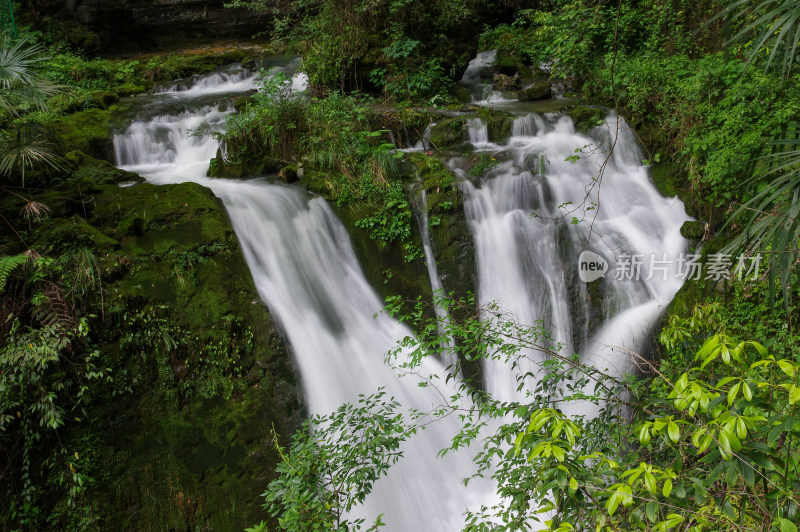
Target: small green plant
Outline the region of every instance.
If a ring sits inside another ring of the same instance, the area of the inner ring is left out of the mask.
[[[389,185],[384,204],[380,210],[373,215],[357,221],[356,226],[369,232],[371,237],[384,245],[397,241],[403,242],[411,237],[411,225],[413,214],[402,186],[399,182],[393,182]]]

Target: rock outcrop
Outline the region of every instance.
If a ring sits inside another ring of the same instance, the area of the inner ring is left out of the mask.
[[[117,52],[174,46],[197,42],[207,43],[214,39],[249,40],[251,36],[266,29],[271,18],[269,14],[240,9],[224,9],[225,0],[66,0],[64,5],[67,12],[73,15],[76,21],[98,34],[104,51]]]

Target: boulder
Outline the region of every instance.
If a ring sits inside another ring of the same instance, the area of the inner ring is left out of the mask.
[[[496,74],[492,79],[492,88],[497,91],[510,91],[522,89],[522,85],[521,80],[518,74],[514,74],[512,77],[504,74]]]
[[[538,80],[540,81],[535,81],[529,86],[517,92],[517,97],[519,101],[532,101],[546,99],[552,97],[552,86],[550,82],[546,80]]]
[[[279,178],[286,183],[293,183],[297,181],[298,177],[297,172],[295,168],[291,166],[286,166],[281,169],[278,174]]]

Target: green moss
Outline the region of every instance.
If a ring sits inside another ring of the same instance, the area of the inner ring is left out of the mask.
[[[284,443],[298,425],[303,413],[287,352],[273,321],[259,298],[223,205],[209,190],[191,183],[160,187],[146,183],[127,188],[99,184],[91,190],[97,206],[86,221],[78,217],[52,219],[40,232],[92,247],[100,259],[106,282],[105,309],[113,320],[164,304],[164,321],[169,324],[179,346],[162,355],[149,352],[131,357],[118,341],[101,348],[107,364],[114,368],[115,382],[105,393],[129,383],[133,392],[97,401],[91,416],[102,428],[96,484],[90,489],[101,507],[105,524],[142,530],[188,529],[235,530],[266,518],[258,496],[272,477],[278,457],[270,444],[273,427]],[[125,319],[110,325],[109,333],[125,326]],[[237,367],[224,359],[235,353]],[[247,330],[253,339],[236,340]]]
[[[120,85],[116,87],[116,92],[122,97],[132,96],[138,94],[146,93],[149,89],[147,85],[143,83],[135,83],[131,82]]]
[[[698,241],[702,239],[705,233],[706,225],[704,222],[698,221],[687,221],[682,224],[680,231],[681,235],[690,240]]]
[[[463,117],[448,117],[441,120],[431,128],[430,142],[436,149],[444,149],[456,146],[465,142],[466,126],[466,119]]]
[[[67,219],[58,218],[49,221],[41,227],[39,232],[40,236],[36,241],[35,248],[42,252],[59,253],[68,248],[83,247],[94,249],[101,253],[105,253],[119,248],[119,242],[107,236],[77,215]]]
[[[111,143],[110,137],[112,122],[112,114],[109,110],[97,109],[91,109],[61,117],[53,122],[53,129],[60,139],[63,151],[80,151],[98,159],[104,159],[110,157]]]
[[[569,107],[565,112],[574,122],[576,131],[580,131],[584,132],[594,127],[602,124],[605,117],[605,110],[601,108],[582,106]]]
[[[71,176],[70,181],[72,185],[79,184],[84,186],[102,184],[115,184],[126,183],[135,184],[145,181],[137,174],[120,169],[105,160],[96,159],[79,151],[70,151],[63,157],[70,164]]]
[[[522,102],[531,101],[550,98],[552,95],[552,84],[547,80],[536,80],[528,87],[521,90],[516,93],[518,100]]]
[[[463,195],[458,186],[455,176],[439,159],[421,154],[412,154],[410,160],[416,167],[419,178],[426,191],[430,239],[444,291],[456,293],[458,297],[464,297],[469,292],[475,292],[474,278],[475,274],[474,245],[463,208]]]
[[[252,97],[246,96],[237,98],[234,102],[234,108],[236,112],[240,112],[253,101]]]
[[[654,184],[661,194],[668,197],[673,197],[678,195],[679,177],[678,170],[675,164],[665,162],[652,165],[650,169],[650,175]]]
[[[119,95],[117,92],[102,90],[100,91],[93,91],[91,94],[91,99],[93,104],[98,108],[103,110],[107,110],[111,105],[119,101]]]
[[[477,116],[487,125],[487,131],[490,142],[500,142],[507,139],[511,136],[514,118],[510,113],[489,109],[482,109],[477,112]]]

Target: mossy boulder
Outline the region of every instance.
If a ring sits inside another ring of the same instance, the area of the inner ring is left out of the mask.
[[[85,185],[110,184],[121,184],[132,185],[144,182],[144,178],[135,173],[118,168],[107,161],[94,158],[80,151],[72,151],[67,153],[64,157],[70,167],[71,182]]]
[[[149,90],[147,86],[143,84],[139,83],[131,83],[129,82],[116,87],[116,92],[122,97],[126,97],[144,93]]]
[[[550,81],[544,80],[538,80],[533,82],[530,86],[524,88],[516,93],[517,99],[522,102],[533,101],[550,98],[552,97],[552,85]]]
[[[694,241],[698,241],[702,240],[706,232],[706,223],[701,221],[685,221],[680,229],[681,235],[690,240]]]
[[[466,141],[466,118],[461,115],[456,117],[447,117],[442,119],[431,128],[430,142],[436,149],[445,149],[457,146]]]
[[[457,84],[453,86],[452,91],[453,96],[460,102],[468,102],[472,100],[472,95],[469,89],[461,85]],[[454,105],[454,107],[460,107],[460,105]]]
[[[110,110],[98,109],[89,109],[84,111],[61,117],[53,122],[53,129],[58,136],[64,152],[79,151],[98,159],[113,160],[113,144],[111,138],[113,115]]]
[[[253,99],[249,96],[242,97],[236,98],[233,103],[234,108],[236,112],[240,112],[252,103]]]
[[[662,195],[669,197],[677,196],[680,185],[679,180],[680,175],[677,166],[672,163],[665,162],[655,164],[650,167],[650,175],[653,183]]]
[[[104,90],[96,91],[91,93],[91,99],[93,104],[99,109],[106,110],[113,104],[119,101],[119,94],[116,92]]]
[[[279,179],[286,183],[295,183],[298,179],[297,169],[296,165],[289,165],[284,167],[279,170],[278,175]]]
[[[597,126],[602,124],[606,113],[604,109],[595,107],[583,106],[575,106],[567,109],[565,112],[573,121],[576,131],[585,132]]]
[[[498,73],[508,76],[513,76],[518,73],[522,64],[520,60],[514,56],[506,53],[502,50],[499,50],[496,55],[493,65],[493,70]]]
[[[493,142],[500,142],[510,137],[512,132],[514,117],[512,114],[502,111],[482,108],[475,112],[477,116],[487,127],[487,132],[489,140]]]
[[[85,247],[100,253],[108,253],[119,248],[121,244],[116,240],[107,236],[102,232],[88,223],[79,214],[68,218],[58,218],[47,221],[39,229],[39,234],[44,236],[38,237],[34,244],[34,249],[41,253],[60,252],[67,248]]]

